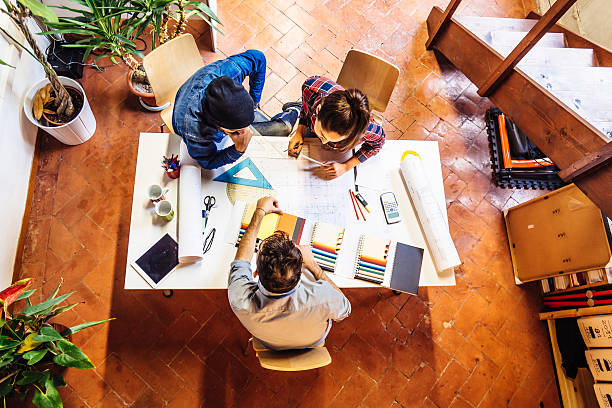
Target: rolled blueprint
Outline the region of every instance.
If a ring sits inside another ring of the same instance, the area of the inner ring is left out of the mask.
[[[201,260],[203,256],[202,209],[201,166],[189,155],[186,144],[181,141],[180,152],[180,170],[178,200],[178,257],[179,263],[193,263]]]
[[[413,152],[406,152],[400,164],[401,173],[415,208],[417,216],[421,224],[437,272],[442,273],[461,264],[459,256],[449,232],[448,224],[431,190],[420,156]]]

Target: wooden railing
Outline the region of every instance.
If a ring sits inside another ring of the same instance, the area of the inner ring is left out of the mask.
[[[492,73],[483,85],[479,88],[478,93],[481,96],[488,96],[500,85],[501,85],[519,62],[556,23],[577,0],[557,0],[553,5],[532,28],[528,33],[514,49]],[[437,40],[443,32],[462,0],[451,0],[444,13],[443,18],[433,32],[426,43],[426,49],[431,50]]]

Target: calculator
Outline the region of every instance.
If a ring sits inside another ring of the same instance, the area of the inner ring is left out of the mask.
[[[387,223],[390,224],[396,223],[401,221],[401,217],[399,213],[398,203],[395,196],[393,192],[385,192],[380,195],[380,198],[383,210]]]

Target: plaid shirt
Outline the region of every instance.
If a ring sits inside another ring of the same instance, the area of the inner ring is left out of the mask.
[[[344,90],[344,88],[335,82],[327,78],[320,76],[312,76],[306,80],[302,86],[302,108],[300,114],[299,123],[306,126],[313,131],[317,115],[316,111],[321,102],[322,97],[339,90]],[[360,148],[355,154],[358,160],[362,162],[377,154],[385,142],[385,135],[383,127],[371,120],[361,138],[363,143]]]

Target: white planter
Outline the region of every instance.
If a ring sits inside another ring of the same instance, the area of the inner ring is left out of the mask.
[[[96,129],[96,121],[84,91],[80,84],[76,81],[67,77],[59,77],[60,82],[65,85],[73,87],[79,90],[83,96],[83,106],[78,115],[69,122],[57,127],[42,126],[39,121],[34,118],[32,111],[33,98],[38,91],[50,82],[45,78],[33,85],[26,95],[24,103],[24,110],[27,117],[31,122],[51,135],[61,142],[68,145],[77,145],[85,142],[93,135]]]

